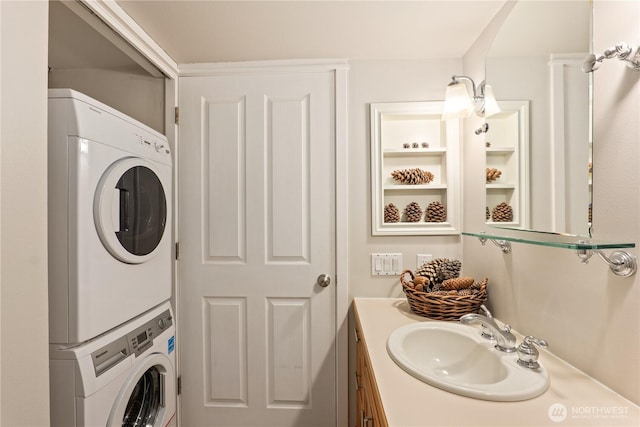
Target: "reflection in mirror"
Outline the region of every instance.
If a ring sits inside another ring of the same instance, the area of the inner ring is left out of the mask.
[[[523,190],[529,188],[528,199],[518,205],[513,204],[514,218],[527,218],[527,222],[495,224],[488,214],[487,223],[496,225],[586,236],[590,236],[591,224],[591,168],[592,164],[590,75],[581,72],[582,62],[590,50],[591,4],[585,1],[563,1],[543,2],[521,1],[515,4],[500,30],[486,57],[486,82],[492,85],[497,101],[524,101],[528,103],[529,149],[521,153],[529,174],[518,180],[510,179]],[[496,191],[487,188],[487,208],[496,198]],[[494,137],[490,126],[485,138],[489,143]]]
[[[486,118],[486,171],[486,203],[488,211],[487,224],[504,227],[529,228],[529,208],[528,204],[529,196],[528,164],[529,140],[529,101],[501,101],[497,103],[500,109],[499,113]],[[503,207],[508,204],[508,208]]]

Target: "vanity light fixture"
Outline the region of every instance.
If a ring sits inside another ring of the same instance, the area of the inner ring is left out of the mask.
[[[472,112],[481,117],[487,117],[499,113],[500,109],[495,99],[491,86],[482,81],[477,87],[473,79],[467,76],[458,76],[454,75],[446,90],[444,110],[442,116],[442,120],[447,120],[455,118],[463,118],[470,117]],[[473,95],[469,95],[465,81],[470,83]]]
[[[599,68],[603,60],[616,57],[623,62],[630,68],[636,71],[640,71],[640,46],[630,46],[623,42],[621,42],[615,46],[605,50],[601,55],[591,54],[588,55],[583,64],[582,69],[585,73],[593,72]]]

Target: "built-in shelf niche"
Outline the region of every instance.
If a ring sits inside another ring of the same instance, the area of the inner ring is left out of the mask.
[[[371,134],[372,212],[372,235],[447,235],[460,233],[460,159],[459,142],[460,134],[458,121],[442,121],[441,116],[444,103],[439,101],[418,102],[376,103],[370,105]],[[418,168],[433,173],[434,179],[430,183],[413,185],[399,183],[392,178],[392,171]],[[431,202],[440,202],[446,209],[446,218],[444,222],[427,222],[425,212]],[[404,214],[405,207],[413,202],[418,202],[423,212],[421,220],[416,222],[409,222]],[[398,208],[401,217],[399,222],[385,222],[384,210],[391,202]]]

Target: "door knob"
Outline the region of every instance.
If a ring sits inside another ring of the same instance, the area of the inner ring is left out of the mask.
[[[326,274],[322,274],[318,276],[317,280],[317,284],[322,287],[326,287],[330,285],[331,281],[331,279],[330,275]]]

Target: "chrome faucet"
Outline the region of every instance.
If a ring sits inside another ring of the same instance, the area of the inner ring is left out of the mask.
[[[486,307],[483,304],[481,307],[486,314],[484,315],[474,313],[464,315],[460,318],[460,322],[466,325],[481,325],[483,329],[483,336],[489,339],[488,335],[495,338],[496,342],[495,346],[498,350],[509,353],[516,351],[516,336],[512,333],[509,325],[505,325],[502,330],[495,322],[494,318]]]

